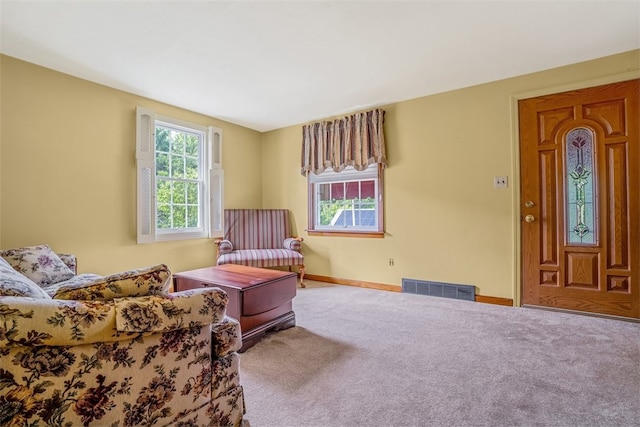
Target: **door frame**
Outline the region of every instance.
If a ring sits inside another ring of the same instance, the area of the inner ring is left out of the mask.
[[[511,186],[512,202],[513,248],[513,257],[515,264],[513,271],[513,307],[522,307],[522,293],[523,289],[522,276],[522,254],[521,247],[522,243],[521,228],[521,197],[520,186],[521,182],[520,169],[520,150],[518,101],[524,99],[588,88],[613,83],[640,78],[640,69],[576,82],[536,89],[528,91],[513,93],[510,97],[510,112],[512,141],[511,162],[511,173],[513,185]]]

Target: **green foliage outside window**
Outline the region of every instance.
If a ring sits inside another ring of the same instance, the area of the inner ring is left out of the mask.
[[[157,229],[178,229],[195,228],[199,226],[199,205],[200,201],[199,140],[198,135],[160,126],[156,128],[156,187]]]

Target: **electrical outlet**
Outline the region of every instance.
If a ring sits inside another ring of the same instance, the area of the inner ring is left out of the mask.
[[[389,266],[394,266],[394,262],[393,258],[389,258]]]
[[[505,188],[509,185],[508,184],[507,176],[494,176],[494,188]]]

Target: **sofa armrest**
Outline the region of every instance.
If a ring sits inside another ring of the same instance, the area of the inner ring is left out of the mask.
[[[214,242],[216,246],[216,259],[218,259],[221,255],[229,253],[233,251],[233,246],[232,242],[226,239],[216,239]]]
[[[52,346],[66,346],[125,340],[144,332],[165,332],[180,328],[207,326],[221,321],[224,317],[228,300],[226,293],[218,288],[204,288],[179,292],[165,296],[118,298],[107,301],[87,301],[57,300],[22,297],[0,297],[0,356],[3,347],[14,345],[35,346],[47,345]]]
[[[212,346],[212,357],[222,358],[233,352],[240,350],[242,346],[242,339],[240,323],[235,319],[227,316],[226,315],[222,321],[211,326]]]
[[[228,301],[227,293],[218,288],[203,288],[183,291],[169,294],[165,296],[155,296],[118,298],[114,299],[116,316],[116,330],[122,332],[164,332],[187,327],[201,327],[220,322],[224,318]]]
[[[283,244],[283,248],[300,252],[301,248],[301,243],[304,239],[301,237],[289,237],[284,240]]]
[[[88,301],[69,301],[20,297],[1,297],[0,302],[0,348],[13,345],[38,346],[42,345],[57,346],[65,346],[110,341],[117,341],[127,339],[126,334],[118,334],[115,327],[116,312],[114,302]]]
[[[123,272],[101,277],[97,277],[93,280],[85,280],[77,281],[73,279],[50,286],[46,290],[54,299],[73,300],[109,300],[120,297],[137,297],[153,295],[163,295],[167,293],[171,283],[171,272],[165,263]]]

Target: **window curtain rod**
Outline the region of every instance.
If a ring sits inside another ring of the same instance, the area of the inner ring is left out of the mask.
[[[387,166],[384,133],[383,128],[385,112],[379,108],[370,111],[354,114],[335,121],[324,121],[302,126],[303,135],[301,155],[301,175],[306,176],[310,173],[318,175],[328,169],[339,172],[350,166],[359,171],[365,170],[371,164],[380,163],[383,167]]]

